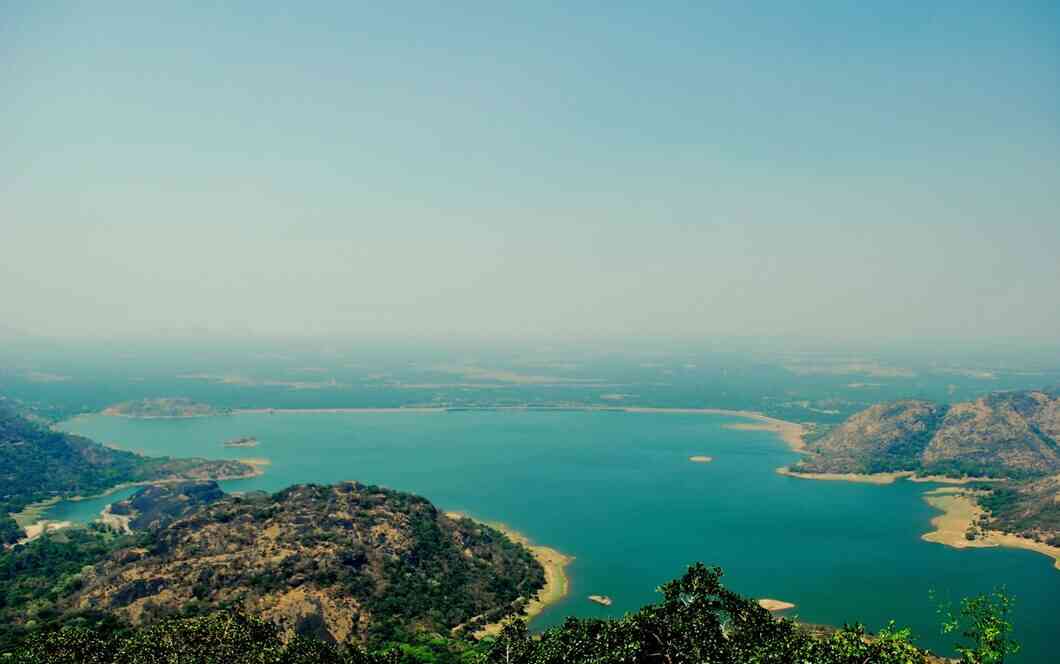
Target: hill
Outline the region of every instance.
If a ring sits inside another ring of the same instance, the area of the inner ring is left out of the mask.
[[[127,499],[110,504],[105,511],[103,517],[104,522],[122,531],[146,530],[160,528],[204,506],[224,498],[225,494],[215,481],[199,481],[172,483],[143,487]]]
[[[86,438],[54,431],[24,417],[8,401],[0,400],[0,516],[0,534],[3,543],[12,543],[22,536],[21,530],[6,514],[23,510],[28,505],[53,498],[97,494],[126,483],[165,481],[180,479],[224,479],[255,475],[254,467],[238,461],[213,461],[199,458],[177,459],[166,457],[149,457],[107,447]]]
[[[466,519],[451,519],[421,497],[356,483],[345,483],[334,486],[297,485],[273,495],[227,496],[205,505],[161,528],[150,531],[144,542],[121,548],[80,577],[80,589],[63,603],[65,610],[106,612],[134,625],[148,623],[168,615],[232,607],[243,609],[279,626],[285,635],[310,635],[334,642],[379,640],[410,632],[444,632],[477,619],[489,621],[516,610],[543,586],[545,573],[529,551],[495,530]]]
[[[1055,390],[996,393],[968,402],[946,406],[925,401],[902,401],[875,405],[853,416],[807,447],[807,455],[791,470],[807,473],[873,473],[910,471],[925,475],[939,474],[954,477],[972,476],[1015,479],[1033,478],[1060,472],[1060,398]]]
[[[977,532],[1009,533],[1058,548],[1060,541],[1060,393],[1053,389],[994,393],[972,401],[947,406],[924,401],[902,401],[875,405],[857,414],[807,446],[805,457],[790,470],[807,475],[898,473],[955,478],[990,478],[1001,481],[959,492],[986,510],[979,523],[969,524],[970,539]]]

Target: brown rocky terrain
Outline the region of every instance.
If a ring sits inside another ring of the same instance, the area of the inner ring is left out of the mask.
[[[162,616],[228,607],[241,609],[279,625],[286,635],[313,635],[337,642],[382,640],[409,630],[445,631],[479,616],[488,620],[517,609],[543,586],[543,570],[527,550],[488,526],[446,516],[423,498],[357,483],[345,483],[333,486],[297,485],[273,495],[227,496],[203,506],[150,533],[139,546],[121,548],[84,575],[81,589],[64,603],[67,609],[108,611],[136,625]]]
[[[904,401],[875,405],[853,416],[808,447],[806,457],[791,470],[808,473],[870,473],[912,471],[926,475],[936,474],[954,477],[973,476],[1016,479],[1037,477],[1060,472],[1060,396],[1053,390],[995,393],[973,401],[946,406],[925,401]]]
[[[194,481],[145,486],[127,499],[113,503],[108,508],[107,513],[123,522],[129,530],[145,530],[164,527],[175,520],[211,503],[224,498],[225,494],[215,481]]]
[[[1056,389],[992,393],[971,402],[958,403],[947,406],[924,401],[905,401],[876,405],[862,411],[806,447],[806,456],[790,470],[810,476],[817,474],[913,473],[923,476],[945,476],[951,478],[988,478],[1002,480],[969,492],[985,511],[980,528],[1019,535],[1034,541],[1060,547],[1060,392]]]

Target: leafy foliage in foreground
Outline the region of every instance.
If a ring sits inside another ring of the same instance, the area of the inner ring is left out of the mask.
[[[56,626],[68,622],[55,606],[58,599],[80,587],[82,568],[94,564],[110,552],[120,540],[102,529],[71,528],[46,535],[34,541],[0,553],[0,653],[10,651],[18,641],[34,631]]]
[[[573,619],[534,638],[521,620],[511,621],[497,639],[483,642],[459,641],[436,635],[421,635],[403,643],[391,643],[372,651],[297,637],[285,644],[275,627],[255,619],[227,613],[191,618],[167,619],[142,627],[108,635],[99,630],[72,628],[34,635],[10,660],[10,664],[138,664],[142,663],[309,664],[421,664],[630,664],[658,662],[669,664],[792,664],[915,664],[939,661],[910,643],[908,631],[891,628],[871,637],[860,626],[848,627],[827,636],[816,636],[792,622],[775,618],[754,601],[727,590],[720,584],[721,570],[697,564],[679,579],[662,586],[663,600],[618,620]],[[972,662],[1000,661],[968,659]]]

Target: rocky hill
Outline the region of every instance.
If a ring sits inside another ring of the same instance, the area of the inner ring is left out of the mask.
[[[222,499],[226,495],[215,481],[198,481],[145,486],[127,499],[113,503],[108,507],[105,516],[108,523],[121,525],[120,530],[146,530],[160,528],[204,506]]]
[[[544,571],[528,550],[494,530],[465,519],[453,520],[420,497],[356,483],[346,483],[334,486],[297,485],[273,495],[224,496],[152,532],[140,545],[121,548],[81,577],[81,588],[64,603],[68,611],[105,611],[134,624],[148,623],[163,616],[226,607],[241,609],[277,624],[286,635],[311,635],[335,642],[380,640],[420,630],[445,632],[476,617],[494,618],[516,609],[544,585]]]
[[[995,393],[971,402],[944,405],[923,401],[904,401],[876,405],[855,415],[809,446],[805,458],[792,470],[810,473],[871,473],[901,471],[954,476],[985,476],[1015,479],[1038,477],[1060,472],[1060,397],[1056,390]]]

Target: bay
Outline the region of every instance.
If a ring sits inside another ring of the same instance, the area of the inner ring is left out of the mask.
[[[484,520],[503,522],[538,542],[572,555],[570,595],[533,622],[535,630],[559,623],[567,616],[619,616],[657,599],[656,588],[696,560],[723,567],[727,586],[746,595],[794,602],[797,608],[785,614],[807,622],[838,625],[859,620],[875,631],[892,620],[911,628],[918,643],[946,653],[950,644],[938,634],[939,619],[929,593],[951,600],[1004,585],[1018,599],[1014,618],[1023,651],[1013,662],[1055,662],[1053,642],[1060,629],[1060,575],[1049,558],[1027,551],[1000,549],[958,550],[920,540],[935,512],[920,497],[931,485],[902,482],[887,486],[801,480],[777,475],[774,468],[792,463],[797,456],[769,432],[729,430],[726,425],[742,421],[725,416],[669,413],[469,411],[429,413],[257,413],[205,418],[138,420],[89,414],[61,424],[62,429],[122,448],[153,455],[268,459],[271,463],[262,477],[221,483],[227,491],[278,490],[295,483],[355,480],[423,495],[442,509],[462,511]],[[48,517],[87,520],[126,493],[55,505]],[[243,436],[254,436],[261,444],[253,449],[224,448],[223,441]],[[589,594],[609,595],[615,602],[607,608],[586,600]],[[691,463],[692,455],[710,455],[711,463]]]

